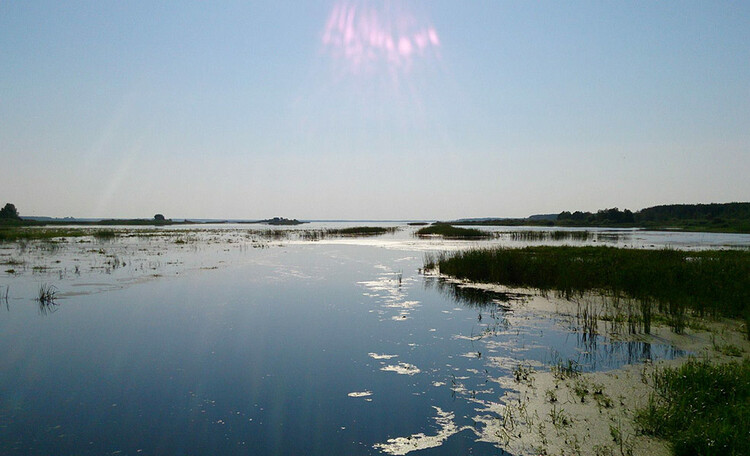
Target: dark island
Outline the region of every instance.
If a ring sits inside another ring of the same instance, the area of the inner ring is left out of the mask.
[[[308,222],[303,222],[296,219],[289,219],[282,217],[273,217],[275,218],[262,220],[255,222],[248,222],[253,223],[282,226],[280,225],[291,226],[303,224]]]
[[[750,202],[734,202],[730,203],[688,204],[659,205],[633,212],[627,209],[612,208],[599,210],[595,213],[578,211],[572,212],[564,211],[557,215],[551,214],[537,215],[526,218],[504,218],[464,219],[448,222],[454,225],[499,226],[540,226],[585,227],[636,228],[659,230],[674,230],[718,232],[750,233]]]

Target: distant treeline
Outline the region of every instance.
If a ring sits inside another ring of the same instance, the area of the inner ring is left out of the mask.
[[[455,224],[472,225],[517,226],[522,225],[592,227],[628,227],[658,229],[678,229],[696,231],[710,231],[750,233],[750,202],[735,202],[733,203],[687,204],[663,205],[646,208],[636,212],[616,208],[602,209],[595,213],[578,211],[573,212],[563,211],[553,220],[530,217],[525,219],[499,219],[472,221],[462,221]]]
[[[715,203],[713,204],[685,204],[663,205],[646,208],[636,212],[614,208],[601,210],[595,213],[577,211],[572,213],[565,211],[559,214],[556,222],[561,225],[584,226],[630,226],[648,228],[673,228],[699,230],[750,232],[750,203]]]

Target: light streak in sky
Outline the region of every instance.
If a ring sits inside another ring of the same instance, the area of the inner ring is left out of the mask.
[[[327,51],[335,58],[344,62],[347,69],[356,74],[386,69],[391,73],[408,72],[417,59],[435,56],[440,45],[440,38],[436,29],[425,19],[408,10],[406,1],[361,1],[341,1],[336,4],[329,15],[322,37],[322,43]]]

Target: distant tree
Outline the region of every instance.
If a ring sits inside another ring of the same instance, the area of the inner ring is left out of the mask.
[[[154,214],[154,220],[160,222],[164,222],[165,220],[165,219],[164,215],[160,214],[156,214],[155,216]]]
[[[20,219],[19,214],[15,206],[11,203],[7,203],[0,211],[0,219],[13,219],[15,220]]]

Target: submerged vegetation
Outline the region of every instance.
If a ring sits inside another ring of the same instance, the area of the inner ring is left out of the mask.
[[[740,363],[714,365],[709,362],[692,360],[677,368],[667,368],[654,372],[653,379],[655,390],[646,408],[638,412],[636,420],[644,433],[664,438],[671,442],[674,455],[680,456],[698,455],[750,455],[750,437],[747,432],[750,427],[750,360],[745,359]]]
[[[536,288],[542,291],[556,291],[567,299],[593,292],[617,299],[633,299],[640,307],[639,320],[645,333],[649,333],[653,310],[666,316],[668,322],[678,333],[683,330],[688,311],[701,316],[742,318],[750,325],[750,251],[707,251],[693,252],[670,250],[642,250],[605,247],[551,247],[547,246],[518,249],[500,248],[467,250],[424,260],[426,269],[438,267],[441,273],[467,280],[502,284],[507,286]]]

